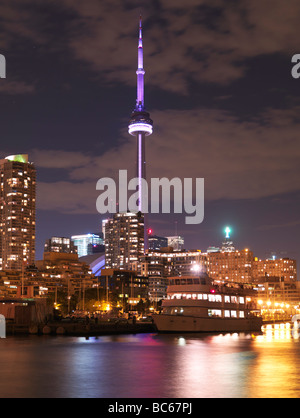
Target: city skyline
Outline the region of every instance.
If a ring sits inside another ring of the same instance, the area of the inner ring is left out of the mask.
[[[26,153],[37,168],[37,259],[41,258],[45,240],[53,236],[69,236],[101,231],[101,218],[96,210],[96,181],[103,176],[113,177],[119,169],[135,170],[135,138],[127,138],[128,114],[135,99],[136,36],[139,14],[143,15],[147,65],[147,106],[155,122],[156,128],[147,145],[149,165],[148,177],[205,177],[205,210],[203,224],[187,227],[179,215],[149,215],[149,224],[157,236],[175,236],[175,228],[185,239],[186,247],[205,249],[212,245],[220,245],[225,224],[232,225],[234,243],[238,248],[248,247],[261,258],[274,250],[278,255],[299,259],[300,207],[298,155],[300,151],[297,136],[299,129],[299,81],[291,77],[291,57],[297,52],[297,2],[284,5],[274,2],[271,16],[264,12],[267,4],[253,5],[243,0],[236,9],[217,2],[201,4],[190,0],[184,7],[177,2],[153,2],[140,9],[138,2],[85,2],[85,6],[66,0],[54,6],[49,1],[33,9],[33,2],[27,0],[28,12],[19,1],[12,7],[7,1],[1,6],[4,23],[1,52],[7,59],[7,78],[0,80],[2,126],[1,159],[7,155]]]

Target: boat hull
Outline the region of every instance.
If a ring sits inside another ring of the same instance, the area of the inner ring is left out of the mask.
[[[190,333],[195,332],[232,332],[255,331],[261,331],[262,322],[261,318],[256,317],[250,318],[216,318],[210,317],[210,318],[176,315],[161,314],[159,315],[154,315],[153,319],[157,329],[160,332],[186,332]]]

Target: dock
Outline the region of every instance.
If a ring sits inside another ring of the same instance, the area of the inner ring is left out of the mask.
[[[22,325],[8,322],[6,325],[6,335],[55,335],[78,336],[99,336],[104,335],[125,334],[148,333],[155,332],[157,331],[155,325],[151,322],[139,322],[133,323],[129,321],[101,321],[98,323],[87,323],[68,321],[55,321],[42,324],[38,324]]]

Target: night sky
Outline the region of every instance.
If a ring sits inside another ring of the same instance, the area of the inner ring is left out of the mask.
[[[96,211],[96,181],[102,177],[114,177],[119,169],[128,169],[129,173],[134,173],[136,157],[136,140],[127,133],[128,122],[136,101],[136,81],[138,20],[141,12],[143,17],[145,87],[145,104],[154,122],[154,134],[147,139],[147,177],[205,178],[205,219],[200,225],[184,225],[184,215],[150,215],[149,224],[157,235],[175,235],[176,231],[185,237],[186,248],[206,250],[209,245],[220,246],[226,224],[232,227],[232,238],[237,248],[250,248],[257,257],[266,257],[272,252],[300,260],[300,182],[299,178],[300,144],[300,79],[294,79],[291,74],[293,54],[300,53],[300,0],[184,0],[149,0],[144,2],[135,0],[1,0],[0,9],[1,32],[0,51],[7,61],[7,79],[0,79],[1,133],[0,158],[12,154],[27,153],[38,169],[37,200],[37,258],[41,259],[45,240],[53,236],[66,236],[100,231],[102,217]]]

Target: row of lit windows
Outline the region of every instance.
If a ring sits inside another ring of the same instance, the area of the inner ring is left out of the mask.
[[[222,302],[223,298],[225,303],[237,303],[244,304],[245,302],[245,298],[241,296],[231,295],[232,296],[226,295],[215,294],[189,293],[175,293],[171,295],[168,295],[168,299],[186,299],[186,300],[190,299],[195,300],[207,300],[210,302]]]
[[[246,316],[245,315],[244,311],[228,310],[224,310],[224,318],[243,318]],[[222,310],[218,309],[208,309],[208,316],[211,317],[218,317],[222,318],[223,317],[223,313]],[[178,315],[183,315],[184,313],[184,308],[182,307],[180,308],[175,308],[173,312]]]

